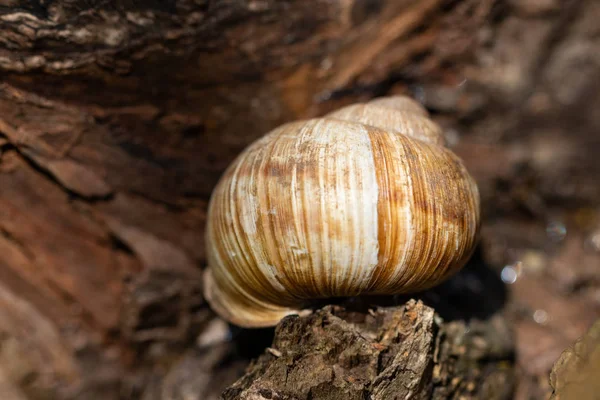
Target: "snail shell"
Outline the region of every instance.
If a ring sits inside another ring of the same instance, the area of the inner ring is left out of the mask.
[[[320,118],[288,123],[272,131],[248,147],[227,170],[215,189],[210,202],[206,237],[208,261],[204,286],[205,296],[215,311],[230,322],[245,327],[273,326],[284,316],[301,312],[313,299],[364,294],[396,294],[417,291],[434,286],[462,267],[474,250],[479,224],[479,197],[476,185],[459,158],[445,147],[441,129],[427,117],[427,113],[420,105],[406,97],[388,97],[346,107]]]

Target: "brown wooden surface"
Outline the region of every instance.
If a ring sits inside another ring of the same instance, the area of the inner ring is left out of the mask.
[[[581,335],[599,313],[597,255],[593,239],[599,230],[600,166],[598,78],[600,74],[599,7],[595,0],[469,0],[239,1],[34,1],[0,0],[0,310],[0,388],[23,398],[137,398],[178,380],[174,371],[166,384],[160,380],[196,351],[193,340],[214,320],[199,292],[204,257],[203,230],[207,199],[221,172],[245,145],[284,121],[318,115],[345,104],[389,93],[407,93],[422,101],[448,133],[448,138],[478,180],[484,205],[483,256],[497,277],[504,266],[523,261],[522,273],[510,289],[506,312],[517,330],[518,398],[543,396],[551,391],[546,378],[559,353]],[[221,370],[223,388],[232,381],[245,358],[223,349],[224,362],[200,361],[206,377]],[[482,298],[475,304],[460,296],[446,302],[476,313],[481,302],[496,303],[503,298]],[[567,226],[567,237],[556,241],[545,230],[555,220]],[[197,385],[194,392],[213,397],[221,388]],[[532,318],[536,311],[545,311],[547,318]],[[476,287],[467,274],[466,287]],[[229,376],[219,368],[232,366]]]
[[[359,312],[336,306],[324,308],[307,317],[287,317],[277,327],[273,343],[253,364],[242,378],[224,392],[223,399],[228,400],[272,399],[289,400],[320,399],[324,400],[355,399],[391,400],[408,398],[441,400],[450,398],[473,399],[512,399],[514,380],[512,357],[513,344],[510,329],[501,316],[494,316],[484,322],[476,321],[466,325],[462,322],[443,323],[434,310],[413,299],[401,306]]]

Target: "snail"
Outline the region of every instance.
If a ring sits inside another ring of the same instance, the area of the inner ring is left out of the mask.
[[[227,321],[243,327],[263,327],[276,325],[281,318],[291,314],[304,314],[313,300],[334,297],[409,293],[432,287],[446,279],[464,265],[473,252],[479,229],[479,196],[477,186],[460,159],[446,148],[441,128],[429,118],[426,109],[408,97],[396,96],[376,99],[367,103],[351,105],[319,118],[287,123],[273,130],[247,147],[224,173],[214,190],[209,203],[206,237],[208,267],[205,271],[204,294],[212,308]]]

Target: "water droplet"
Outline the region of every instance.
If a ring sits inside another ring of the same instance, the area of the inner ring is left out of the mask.
[[[562,223],[558,221],[553,221],[548,224],[546,228],[546,233],[549,239],[554,242],[558,243],[564,239],[567,233],[566,226]]]
[[[549,317],[548,313],[545,310],[539,309],[534,312],[533,317],[534,321],[539,324],[544,324],[548,321]]]
[[[507,265],[502,269],[501,274],[501,278],[504,283],[509,284],[513,284],[517,281],[519,273],[518,269],[513,265]]]

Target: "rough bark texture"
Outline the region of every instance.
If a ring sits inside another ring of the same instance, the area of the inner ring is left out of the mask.
[[[209,195],[220,174],[245,145],[284,121],[318,115],[345,104],[389,93],[409,93],[421,101],[447,131],[447,138],[478,180],[484,209],[482,257],[494,279],[482,281],[467,271],[443,301],[429,295],[437,310],[447,307],[466,319],[490,303],[503,305],[504,297],[486,288],[511,275],[507,314],[516,329],[518,376],[517,399],[541,398],[551,392],[546,378],[555,359],[600,316],[600,185],[599,136],[600,6],[596,0],[448,0],[184,1],[34,1],[0,0],[0,311],[0,390],[16,398],[183,398],[191,392],[208,399],[233,380],[248,354],[237,348],[210,350],[196,346],[193,338],[210,327],[214,317],[200,295],[205,210]],[[193,378],[184,365],[204,371]],[[179,395],[174,388],[196,388]]]
[[[514,379],[512,364],[512,337],[508,327],[502,318],[493,318],[485,322],[473,322],[467,325],[461,322],[443,323],[433,309],[411,299],[405,306],[372,310],[368,313],[351,312],[336,306],[328,306],[307,317],[288,317],[278,325],[272,346],[250,367],[246,375],[224,392],[224,399],[257,400],[261,399],[294,400],[321,399],[325,400],[350,399],[361,400],[366,398],[375,400],[414,399],[511,399]]]
[[[373,95],[392,69],[405,65],[414,57],[436,46],[439,32],[466,7],[475,10],[478,17],[465,24],[464,40],[468,39],[489,10],[491,3],[443,7],[440,0],[419,2],[269,1],[88,2],[84,1],[23,2],[8,0],[0,3],[0,138],[0,302],[4,311],[0,316],[0,330],[18,363],[6,362],[2,367],[16,384],[15,390],[31,396],[106,398],[131,390],[170,358],[164,352],[177,356],[212,317],[199,294],[203,247],[204,215],[209,194],[220,173],[245,145],[279,123],[302,116],[316,114],[336,104],[314,106],[351,88],[350,81],[369,88],[364,94]],[[429,63],[438,64],[449,55],[440,54]],[[168,348],[155,356],[154,345]],[[378,69],[371,68],[373,58],[379,58]],[[351,92],[342,101],[355,100]]]

